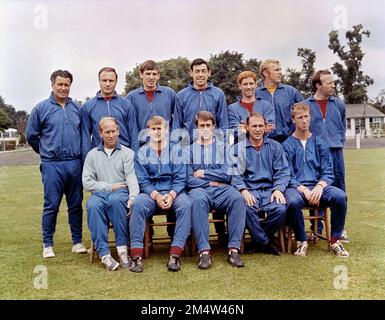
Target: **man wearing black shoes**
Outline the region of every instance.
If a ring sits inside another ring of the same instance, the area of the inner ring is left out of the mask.
[[[271,243],[274,235],[285,221],[286,203],[284,192],[288,185],[290,178],[290,171],[283,148],[280,143],[265,137],[266,125],[266,119],[258,112],[250,114],[246,121],[247,137],[245,144],[236,144],[231,152],[233,176],[231,184],[243,195],[246,205],[246,226],[250,231],[252,239],[252,252],[261,252],[276,255],[280,255],[279,250]],[[260,214],[265,214],[264,222],[260,222]]]

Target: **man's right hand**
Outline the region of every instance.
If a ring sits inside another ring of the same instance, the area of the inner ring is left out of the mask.
[[[243,189],[241,193],[245,200],[247,206],[253,206],[256,202],[255,198],[249,191],[245,189],[244,191]]]
[[[112,186],[112,192],[113,192],[119,189],[126,188],[127,188],[127,185],[124,183],[114,183]]]

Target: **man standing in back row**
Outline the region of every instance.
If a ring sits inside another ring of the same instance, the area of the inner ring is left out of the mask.
[[[283,84],[281,83],[282,79],[282,68],[280,62],[277,60],[270,59],[263,61],[260,67],[260,75],[264,83],[257,89],[257,97],[259,97],[270,102],[275,107],[275,118],[276,124],[275,129],[270,133],[269,137],[281,143],[285,141],[294,131],[294,125],[291,119],[291,106],[295,103],[303,101],[303,97],[297,89],[292,86]]]
[[[335,86],[333,76],[329,70],[318,70],[312,78],[312,87],[315,94],[304,101],[310,107],[311,119],[310,129],[312,133],[323,138],[329,147],[333,162],[334,181],[331,185],[338,188],[346,193],[345,180],[345,170],[343,150],[345,141],[346,123],[346,110],[344,102],[337,97],[333,96],[335,92]],[[345,229],[344,230],[341,237],[341,241],[348,242],[349,240]]]
[[[115,90],[117,83],[118,76],[114,68],[109,67],[105,67],[100,70],[98,74],[100,89],[95,96],[86,102],[81,108],[82,124],[82,153],[83,161],[90,150],[98,146],[102,141],[99,130],[99,122],[104,117],[114,117],[118,123],[119,129],[119,142],[123,145],[130,148],[135,151],[139,148],[137,127],[135,110],[131,103],[126,98],[119,95]]]
[[[177,98],[172,129],[185,129],[188,131],[190,138],[190,143],[193,138],[193,130],[196,129],[195,120],[195,115],[200,111],[209,111],[214,115],[218,129],[228,129],[228,114],[225,94],[221,89],[213,85],[209,79],[211,72],[207,62],[200,58],[198,58],[192,61],[190,74],[193,80],[188,86],[177,93]]]
[[[87,250],[82,242],[82,222],[83,214],[82,209],[83,191],[81,177],[82,168],[81,155],[80,124],[80,106],[74,102],[69,97],[70,88],[73,80],[72,74],[65,70],[56,70],[50,77],[52,88],[52,92],[49,98],[41,102],[33,108],[27,126],[26,133],[28,142],[36,153],[40,154],[41,160],[40,170],[42,174],[42,180],[44,188],[44,204],[42,218],[43,258],[52,258],[56,256],[53,250],[54,243],[53,239],[56,226],[57,216],[62,198],[65,193],[68,210],[68,216],[73,242],[72,252],[86,254]]]
[[[154,60],[146,60],[140,67],[139,75],[142,80],[142,86],[129,92],[126,97],[130,100],[134,107],[136,112],[138,130],[139,134],[143,129],[147,129],[147,121],[154,116],[160,116],[167,120],[169,127],[172,125],[172,116],[174,112],[176,94],[174,90],[169,87],[159,85],[160,73],[159,67]]]

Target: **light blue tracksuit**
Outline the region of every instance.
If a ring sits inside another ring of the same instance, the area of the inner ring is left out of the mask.
[[[178,128],[187,130],[190,137],[190,141],[194,141],[197,135],[192,133],[195,128],[196,130],[195,121],[195,115],[200,111],[209,111],[215,116],[216,122],[216,127],[219,129],[225,130],[229,128],[228,119],[228,115],[226,99],[224,92],[219,88],[213,85],[211,81],[208,81],[208,85],[204,90],[200,91],[194,88],[192,81],[188,86],[177,93],[173,124],[173,130]]]
[[[254,243],[267,244],[269,240],[285,221],[286,206],[275,202],[271,202],[271,196],[274,190],[278,190],[284,193],[290,179],[290,170],[288,166],[282,145],[274,140],[264,137],[264,141],[261,149],[257,150],[247,138],[245,147],[236,145],[233,147],[239,151],[232,151],[232,157],[235,157],[232,161],[233,174],[231,184],[239,191],[246,189],[256,198],[256,204],[251,207],[246,205],[246,227],[250,230]],[[259,211],[266,212],[266,219],[261,225],[259,221]]]
[[[132,104],[135,108],[137,120],[138,130],[139,134],[143,129],[147,129],[147,121],[154,116],[160,116],[167,120],[171,129],[172,125],[172,118],[174,111],[175,104],[176,94],[174,90],[170,88],[165,86],[161,86],[158,84],[155,91],[154,97],[152,102],[148,102],[146,94],[142,85],[141,87],[131,91],[126,95],[127,99],[131,101]]]
[[[227,173],[227,165],[225,155],[225,145],[215,141],[208,146],[195,143],[191,146],[190,153],[190,162],[187,166],[187,186],[190,191],[189,195],[192,200],[192,224],[199,252],[205,250],[210,250],[209,239],[209,230],[210,228],[208,218],[210,210],[226,210],[228,217],[227,223],[229,239],[228,248],[235,248],[239,249],[243,235],[245,224],[246,211],[245,202],[241,194],[230,185],[231,178]],[[196,170],[204,170],[204,178],[198,178],[193,175]],[[210,186],[209,183],[214,181],[222,184],[219,186]]]
[[[256,92],[256,96],[270,102],[274,106],[275,110],[276,129],[270,133],[269,137],[281,143],[294,132],[294,125],[291,118],[291,108],[293,104],[298,102],[303,101],[303,97],[297,89],[289,85],[279,83],[273,95],[267,89],[264,84],[257,88]]]
[[[117,120],[119,127],[119,142],[125,146],[130,148],[135,151],[139,148],[135,108],[128,99],[119,95],[115,92],[110,100],[105,100],[99,91],[96,96],[85,102],[81,109],[81,113],[82,119],[81,123],[82,127],[82,155],[83,161],[90,150],[98,146],[102,142],[99,129],[99,122],[104,117],[113,117]]]
[[[84,189],[92,193],[87,202],[88,225],[90,230],[92,240],[100,257],[110,254],[108,239],[108,226],[111,221],[115,235],[116,246],[128,246],[127,202],[130,197],[133,201],[139,192],[139,187],[134,168],[134,152],[130,149],[118,143],[112,153],[110,158],[105,151],[102,142],[100,145],[89,152],[85,160],[82,177],[83,181]],[[112,191],[112,185],[115,183],[124,183],[126,187]]]
[[[306,241],[306,236],[302,210],[305,205],[309,205],[304,195],[297,191],[298,186],[303,185],[312,190],[319,181],[323,181],[328,184],[323,191],[320,201],[320,206],[326,206],[331,208],[331,236],[339,239],[344,226],[347,207],[346,202],[346,193],[335,187],[331,186],[334,177],[333,172],[333,165],[328,146],[322,138],[313,135],[307,140],[305,150],[301,141],[293,136],[290,136],[283,144],[287,157],[291,173],[291,177],[289,187],[284,194],[288,202],[287,221],[293,228],[295,234],[298,241]]]
[[[327,144],[329,146],[331,155],[333,160],[334,176],[334,181],[332,185],[346,192],[345,181],[345,169],[343,151],[345,141],[346,123],[346,110],[345,105],[339,98],[331,96],[329,97],[327,105],[326,117],[324,119],[320,108],[313,95],[304,101],[310,107],[311,115],[311,121],[310,130],[313,134],[321,137]]]
[[[183,249],[187,238],[191,230],[191,201],[185,192],[186,174],[185,156],[182,153],[182,149],[175,144],[168,142],[166,146],[161,152],[160,157],[156,150],[151,149],[148,143],[142,146],[139,150],[136,156],[135,166],[141,193],[136,199],[133,205],[129,224],[130,228],[130,234],[131,248],[143,248],[143,240],[147,218],[152,216],[156,211],[160,211],[155,200],[151,200],[150,193],[155,190],[162,194],[165,194],[174,189],[177,195],[170,209],[176,213],[176,223],[174,235],[171,245]]]
[[[81,158],[81,139],[80,116],[80,106],[68,98],[64,107],[57,103],[52,93],[51,96],[34,107],[29,118],[26,132],[27,140],[35,152],[39,153],[42,161],[40,168],[42,175],[42,180],[44,188],[44,203],[42,217],[42,231],[43,243],[45,247],[53,246],[53,237],[55,232],[57,216],[63,195],[65,193],[68,210],[68,216],[72,237],[73,245],[82,242],[82,208],[83,190],[81,178],[82,165]]]

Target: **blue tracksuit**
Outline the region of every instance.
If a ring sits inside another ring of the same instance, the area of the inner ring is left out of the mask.
[[[306,240],[306,236],[301,208],[309,203],[301,193],[296,190],[298,186],[303,185],[307,187],[311,190],[319,181],[323,181],[328,184],[324,190],[320,200],[320,206],[326,206],[331,208],[331,233],[332,237],[340,237],[344,225],[346,213],[346,194],[341,190],[335,187],[331,186],[334,177],[333,172],[333,165],[328,146],[322,138],[313,135],[307,140],[305,150],[301,141],[293,136],[290,136],[283,144],[287,157],[291,173],[291,177],[289,187],[286,191],[285,195],[288,202],[288,208],[287,217],[288,223],[292,225],[298,241],[302,241]]]
[[[330,152],[332,156],[335,180],[334,178],[333,186],[337,187],[346,192],[345,181],[345,171],[343,149],[345,141],[346,123],[346,110],[345,105],[339,98],[331,96],[329,97],[327,105],[326,117],[324,119],[320,108],[313,96],[312,96],[305,100],[305,102],[310,107],[311,115],[311,124],[310,129],[312,133],[323,138],[330,148]]]
[[[240,105],[240,98],[238,98],[238,101],[234,103],[229,105],[228,109],[229,121],[229,128],[235,130],[235,140],[238,136],[238,128],[241,122],[246,123],[246,119],[250,114],[248,110]],[[260,98],[256,97],[253,108],[253,112],[258,112],[264,116],[268,124],[275,124],[275,113],[274,108],[271,103],[267,101]]]
[[[136,156],[135,166],[139,184],[142,193],[136,198],[131,211],[130,226],[130,234],[131,248],[143,248],[143,240],[147,218],[152,216],[156,211],[160,210],[157,206],[156,201],[150,198],[151,192],[155,190],[164,195],[173,189],[177,195],[174,201],[171,208],[176,213],[176,223],[174,235],[171,246],[183,248],[191,229],[191,201],[185,192],[186,174],[186,167],[182,151],[176,144],[168,143],[159,156],[156,150],[151,149],[148,143],[140,148]]]
[[[244,147],[236,145],[234,148],[239,150],[236,152],[232,151],[233,156],[238,158],[232,159],[233,174],[231,184],[239,191],[246,189],[256,198],[256,204],[251,207],[247,206],[246,219],[246,226],[250,230],[253,240],[257,243],[266,244],[269,240],[284,222],[285,216],[286,206],[270,200],[273,191],[278,190],[284,193],[290,179],[290,170],[286,160],[283,148],[278,142],[265,137],[262,147],[258,150],[250,144],[248,138]],[[259,211],[265,212],[267,216],[265,221],[260,226],[259,217]]]
[[[269,137],[281,143],[294,132],[294,125],[291,119],[291,106],[295,103],[303,101],[303,97],[297,89],[289,85],[279,83],[273,95],[271,95],[267,88],[263,84],[257,88],[256,93],[257,97],[259,97],[270,102],[274,106],[275,110],[276,129],[272,131]]]
[[[192,201],[192,224],[196,239],[198,251],[210,250],[209,239],[209,225],[208,218],[210,210],[226,210],[228,217],[228,223],[227,223],[229,238],[228,247],[239,249],[243,235],[245,224],[246,211],[245,202],[241,194],[230,185],[231,177],[227,174],[225,154],[225,147],[223,143],[219,143],[215,142],[206,147],[197,143],[191,144],[190,155],[190,162],[187,166],[187,185],[190,190],[189,194]],[[198,170],[204,170],[204,178],[197,178],[192,174]],[[210,181],[220,182],[221,186],[209,186]]]
[[[57,216],[63,194],[66,196],[73,245],[82,242],[82,205],[83,193],[81,177],[82,164],[81,161],[81,147],[80,106],[68,98],[64,108],[56,102],[52,94],[51,96],[34,107],[29,118],[26,133],[28,142],[32,147],[35,152],[39,153],[42,161],[40,169],[42,173],[42,180],[44,188],[44,204],[42,216],[42,232],[44,247],[53,246],[53,237],[55,230]]]
[[[91,234],[92,240],[100,257],[110,254],[108,239],[108,227],[110,221],[112,225],[117,246],[127,246],[128,242],[127,203],[129,198],[133,200],[139,192],[139,188],[134,169],[134,152],[118,143],[110,157],[106,154],[102,143],[88,153],[84,164],[83,175],[83,181],[84,189],[92,193],[87,202],[87,212],[88,224]],[[128,187],[112,191],[112,185],[115,183],[125,183]]]
[[[98,146],[102,141],[100,136],[99,125],[100,119],[107,116],[116,118],[119,125],[119,142],[135,151],[138,149],[139,145],[135,110],[132,104],[126,98],[119,95],[115,92],[110,100],[105,100],[101,95],[99,90],[96,96],[85,102],[81,109],[82,141],[82,153],[83,161],[89,151],[93,148]]]
[[[208,81],[208,86],[202,91],[196,90],[193,86],[193,82],[190,82],[189,86],[181,90],[177,93],[173,124],[172,129],[186,129],[190,135],[190,139],[194,139],[193,134],[193,130],[196,128],[195,123],[195,116],[198,111],[209,111],[215,116],[216,122],[216,127],[224,130],[229,128],[228,121],[228,115],[226,99],[224,92],[219,88],[213,85],[211,81]]]
[[[142,86],[140,88],[133,90],[126,95],[127,99],[131,101],[132,104],[135,108],[137,120],[138,130],[139,134],[142,129],[147,129],[147,121],[154,116],[160,116],[167,120],[171,129],[172,125],[172,116],[174,112],[176,94],[174,90],[170,88],[165,86],[161,86],[158,84],[155,91],[154,97],[152,102],[148,102],[146,94]]]

